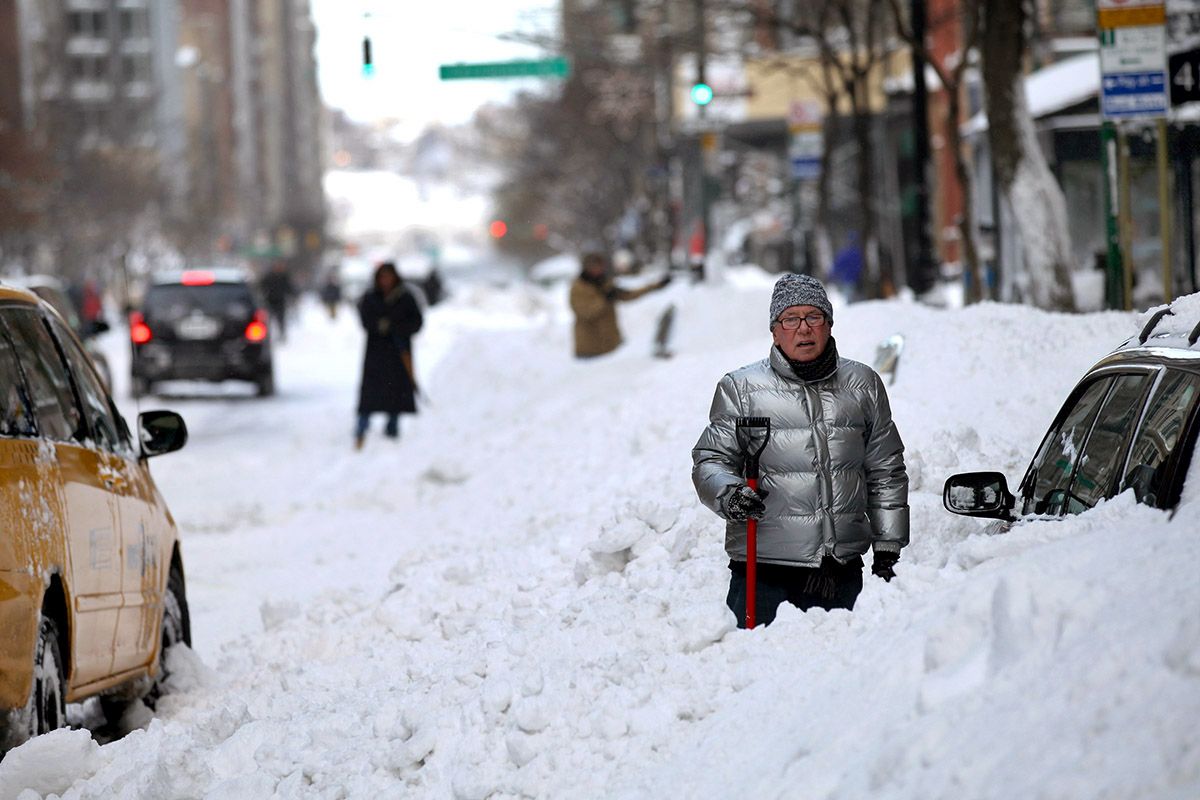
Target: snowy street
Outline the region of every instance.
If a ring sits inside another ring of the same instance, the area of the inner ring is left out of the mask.
[[[195,650],[173,656],[175,689],[146,728],[100,747],[84,729],[48,733],[13,752],[0,767],[0,798],[302,798],[447,797],[1184,798],[1200,791],[1200,754],[1193,723],[1200,713],[1200,586],[1190,571],[1200,560],[1194,504],[1171,519],[1124,496],[1066,521],[1024,523],[1003,536],[941,508],[941,485],[951,472],[997,468],[1016,484],[1059,405],[1083,371],[1137,328],[1135,314],[1059,315],[994,303],[948,312],[896,301],[838,307],[833,333],[844,356],[871,363],[877,342],[897,331],[908,337],[896,382],[889,390],[912,481],[912,540],[890,585],[868,575],[854,613],[784,609],[771,627],[738,632],[724,602],[728,578],[721,520],[698,504],[690,480],[690,449],[706,421],[714,385],[724,372],[767,355],[770,277],[747,268],[721,288],[679,286],[621,308],[627,344],[612,356],[584,363],[571,359],[569,321],[561,289],[476,290],[466,284],[430,314],[416,346],[417,369],[430,400],[395,444],[373,430],[360,454],[350,444],[362,338],[349,307],[333,323],[313,304],[277,356],[279,396],[265,401],[202,388],[142,401],[182,412],[192,435],[183,452],[153,461],[155,476],[182,531]],[[675,359],[653,360],[649,342],[655,317],[669,301],[678,305]],[[120,382],[126,343],[117,335],[108,340]],[[138,410],[119,388],[128,418]]]

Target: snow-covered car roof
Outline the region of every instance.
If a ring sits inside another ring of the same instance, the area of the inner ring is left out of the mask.
[[[1115,349],[1113,354],[1152,350],[1165,352],[1162,354],[1175,358],[1191,358],[1200,359],[1200,292],[1175,299],[1172,303],[1158,306],[1147,310],[1138,320],[1139,332],[1128,339]]]

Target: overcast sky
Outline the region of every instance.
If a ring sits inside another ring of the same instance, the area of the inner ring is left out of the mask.
[[[518,87],[531,85],[529,80],[439,81],[438,66],[446,63],[492,61],[549,55],[538,48],[502,39],[505,34],[553,30],[557,13],[557,0],[311,0],[312,12],[318,30],[317,53],[321,91],[327,105],[347,111],[354,118],[365,121],[382,118],[401,119],[409,136],[414,136],[430,122],[458,123],[468,119],[476,108],[489,101],[507,99]],[[362,38],[369,33],[372,42],[376,72],[370,79],[362,76]]]

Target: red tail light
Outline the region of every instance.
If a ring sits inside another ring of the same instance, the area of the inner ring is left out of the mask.
[[[181,284],[188,286],[207,286],[215,283],[215,273],[205,270],[189,270],[183,272],[181,278]]]
[[[257,310],[252,321],[247,326],[244,333],[246,339],[251,342],[261,342],[266,339],[268,332],[265,312],[261,310]]]
[[[153,339],[153,334],[149,326],[145,323],[143,315],[139,312],[132,312],[130,315],[130,335],[131,339],[134,344],[144,344],[149,342]]]

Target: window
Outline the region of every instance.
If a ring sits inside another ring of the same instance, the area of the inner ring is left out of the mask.
[[[69,59],[71,77],[75,79],[83,79],[87,77],[88,73],[88,59],[76,56]]]
[[[1099,501],[1112,496],[1124,459],[1133,430],[1143,406],[1143,398],[1150,379],[1147,374],[1121,375],[1115,379],[1113,387],[1096,419],[1078,462],[1071,488],[1066,497],[1066,513],[1078,513],[1092,507]]]
[[[123,80],[127,82],[143,81],[148,79],[149,75],[148,61],[144,55],[125,54],[121,56],[121,72]]]
[[[147,35],[149,27],[145,9],[124,9],[119,12],[119,21],[120,31],[123,37],[142,36]]]
[[[107,16],[105,11],[96,11],[92,13],[92,28],[95,35],[102,36],[107,34]]]
[[[84,437],[83,416],[76,403],[65,368],[54,342],[36,310],[11,309],[4,312],[3,321],[9,333],[25,375],[39,429],[42,435],[61,442]]]
[[[91,437],[98,446],[111,451],[124,449],[128,439],[123,421],[113,408],[110,400],[90,361],[66,330],[64,326],[56,320],[51,320],[51,327],[65,354],[83,405],[84,414]]]
[[[10,341],[4,334],[0,332],[0,436],[30,436],[36,434],[31,407],[19,366],[16,354]]]
[[[1083,390],[1068,401],[1060,415],[1062,422],[1048,432],[1022,484],[1023,513],[1058,515],[1062,512],[1062,505],[1076,461],[1077,456],[1097,411],[1112,382],[1112,378],[1102,378],[1087,385]]]
[[[1132,447],[1120,489],[1133,488],[1138,501],[1156,507],[1165,507],[1174,499],[1167,497],[1171,457],[1179,442],[1191,410],[1200,394],[1200,376],[1175,370],[1168,370],[1149,404],[1145,418]]]
[[[71,34],[76,35],[84,33],[85,27],[84,14],[80,12],[70,12],[68,15],[68,29]]]
[[[149,318],[166,322],[174,322],[193,312],[248,319],[253,315],[256,305],[250,290],[246,285],[216,283],[206,286],[190,286],[171,284],[154,285],[148,290],[142,307]]]

